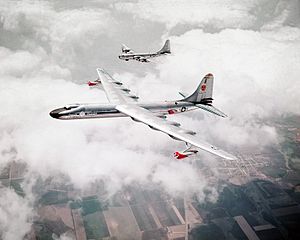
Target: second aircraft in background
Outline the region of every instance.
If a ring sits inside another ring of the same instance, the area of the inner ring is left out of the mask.
[[[141,62],[150,62],[148,59],[156,57],[163,55],[169,54],[171,53],[170,48],[170,41],[168,40],[167,39],[162,49],[157,52],[153,53],[136,53],[131,49],[125,45],[123,43],[122,48],[122,52],[120,56],[119,54],[119,59],[127,61],[131,60],[135,60]]]

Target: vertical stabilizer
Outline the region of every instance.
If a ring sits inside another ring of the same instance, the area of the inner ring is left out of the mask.
[[[170,40],[166,40],[165,44],[164,45],[161,50],[158,51],[157,54],[170,54],[171,53],[170,48]]]
[[[182,100],[185,101],[192,102],[194,103],[211,104],[213,99],[212,97],[213,91],[213,84],[214,78],[212,74],[210,73],[208,73],[202,80],[201,82],[194,93]]]
[[[124,44],[122,44],[122,48],[120,49],[122,49],[122,53],[133,53],[133,51],[128,47]]]
[[[202,80],[201,82],[194,93],[187,97],[186,97],[180,101],[190,102],[194,103],[196,107],[198,107],[204,110],[219,116],[223,117],[227,117],[227,115],[212,105],[213,97],[212,99],[213,89],[213,82],[214,78],[212,74],[208,73]]]

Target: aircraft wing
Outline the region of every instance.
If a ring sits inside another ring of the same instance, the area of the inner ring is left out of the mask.
[[[138,97],[132,94],[130,94],[130,90],[124,86],[122,82],[117,81],[114,79],[106,72],[102,69],[98,68],[97,70],[101,84],[109,101],[110,102],[116,104],[123,104],[132,102],[136,102],[138,99]]]
[[[144,57],[140,57],[139,56],[135,57],[136,60],[142,62],[149,62],[151,61],[147,59],[149,58]]]
[[[236,158],[232,155],[208,143],[201,141],[197,138],[195,136],[196,133],[192,131],[183,129],[177,126],[175,126],[173,122],[170,122],[161,118],[154,116],[152,112],[138,106],[131,104],[121,104],[116,106],[117,110],[129,116],[133,119],[141,122],[147,125],[153,129],[161,131],[167,134],[174,139],[183,141],[201,149],[208,152],[226,159],[232,160]]]

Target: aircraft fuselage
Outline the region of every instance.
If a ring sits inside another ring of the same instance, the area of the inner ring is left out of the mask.
[[[116,105],[108,103],[106,104],[100,104],[94,103],[96,104],[71,104],[61,108],[56,109],[50,112],[50,116],[57,119],[65,120],[80,119],[101,118],[124,117],[128,117],[128,116],[120,112],[116,109]],[[154,113],[159,117],[163,117],[166,115],[175,114],[193,110],[198,109],[194,104],[189,102],[169,101],[153,103],[133,103]]]
[[[119,59],[124,60],[138,60],[136,61],[144,60],[150,58],[157,57],[162,55],[166,55],[166,53],[124,53],[120,55],[119,54]]]

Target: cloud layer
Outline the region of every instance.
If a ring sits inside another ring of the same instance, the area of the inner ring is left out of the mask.
[[[5,240],[14,239],[22,239],[25,234],[30,230],[31,224],[31,220],[33,216],[32,212],[33,210],[28,201],[28,199],[25,199],[17,195],[13,190],[9,189],[0,189],[0,228],[1,238]]]
[[[150,131],[148,127],[125,118],[77,121],[60,121],[49,118],[49,110],[74,102],[107,102],[104,93],[96,89],[90,89],[83,83],[96,77],[95,68],[99,66],[105,68],[118,79],[123,81],[145,101],[179,99],[178,91],[192,92],[205,74],[211,72],[215,74],[214,104],[230,116],[226,119],[221,119],[200,111],[173,118],[182,123],[183,127],[196,130],[201,138],[228,149],[246,146],[258,148],[277,143],[277,136],[274,128],[265,124],[263,120],[287,113],[300,114],[298,99],[300,86],[297,79],[300,74],[300,40],[299,17],[294,11],[300,7],[297,1],[227,1],[199,1],[188,4],[154,1],[123,2],[93,1],[83,6],[75,1],[69,3],[38,1],[0,2],[0,99],[2,108],[0,114],[0,169],[12,160],[27,162],[28,170],[45,178],[61,173],[66,174],[77,187],[84,187],[98,179],[105,181],[109,196],[125,185],[135,182],[143,184],[154,184],[164,188],[169,194],[197,193],[200,199],[205,199],[203,189],[210,187],[204,177],[191,164],[173,161],[171,157],[173,151],[184,146],[157,131]],[[143,51],[157,50],[167,37],[171,40],[172,56],[159,59],[154,63],[147,64],[122,62],[117,59],[121,43],[125,43],[135,49]],[[12,201],[26,213],[22,219],[25,226],[20,236],[28,230],[28,218],[32,209],[10,190],[2,190],[0,209],[5,209],[5,204]],[[2,236],[8,238],[15,231],[4,226]],[[214,161],[214,159],[200,153],[199,160]],[[212,198],[217,194],[212,188]],[[11,216],[15,213],[4,213]]]

